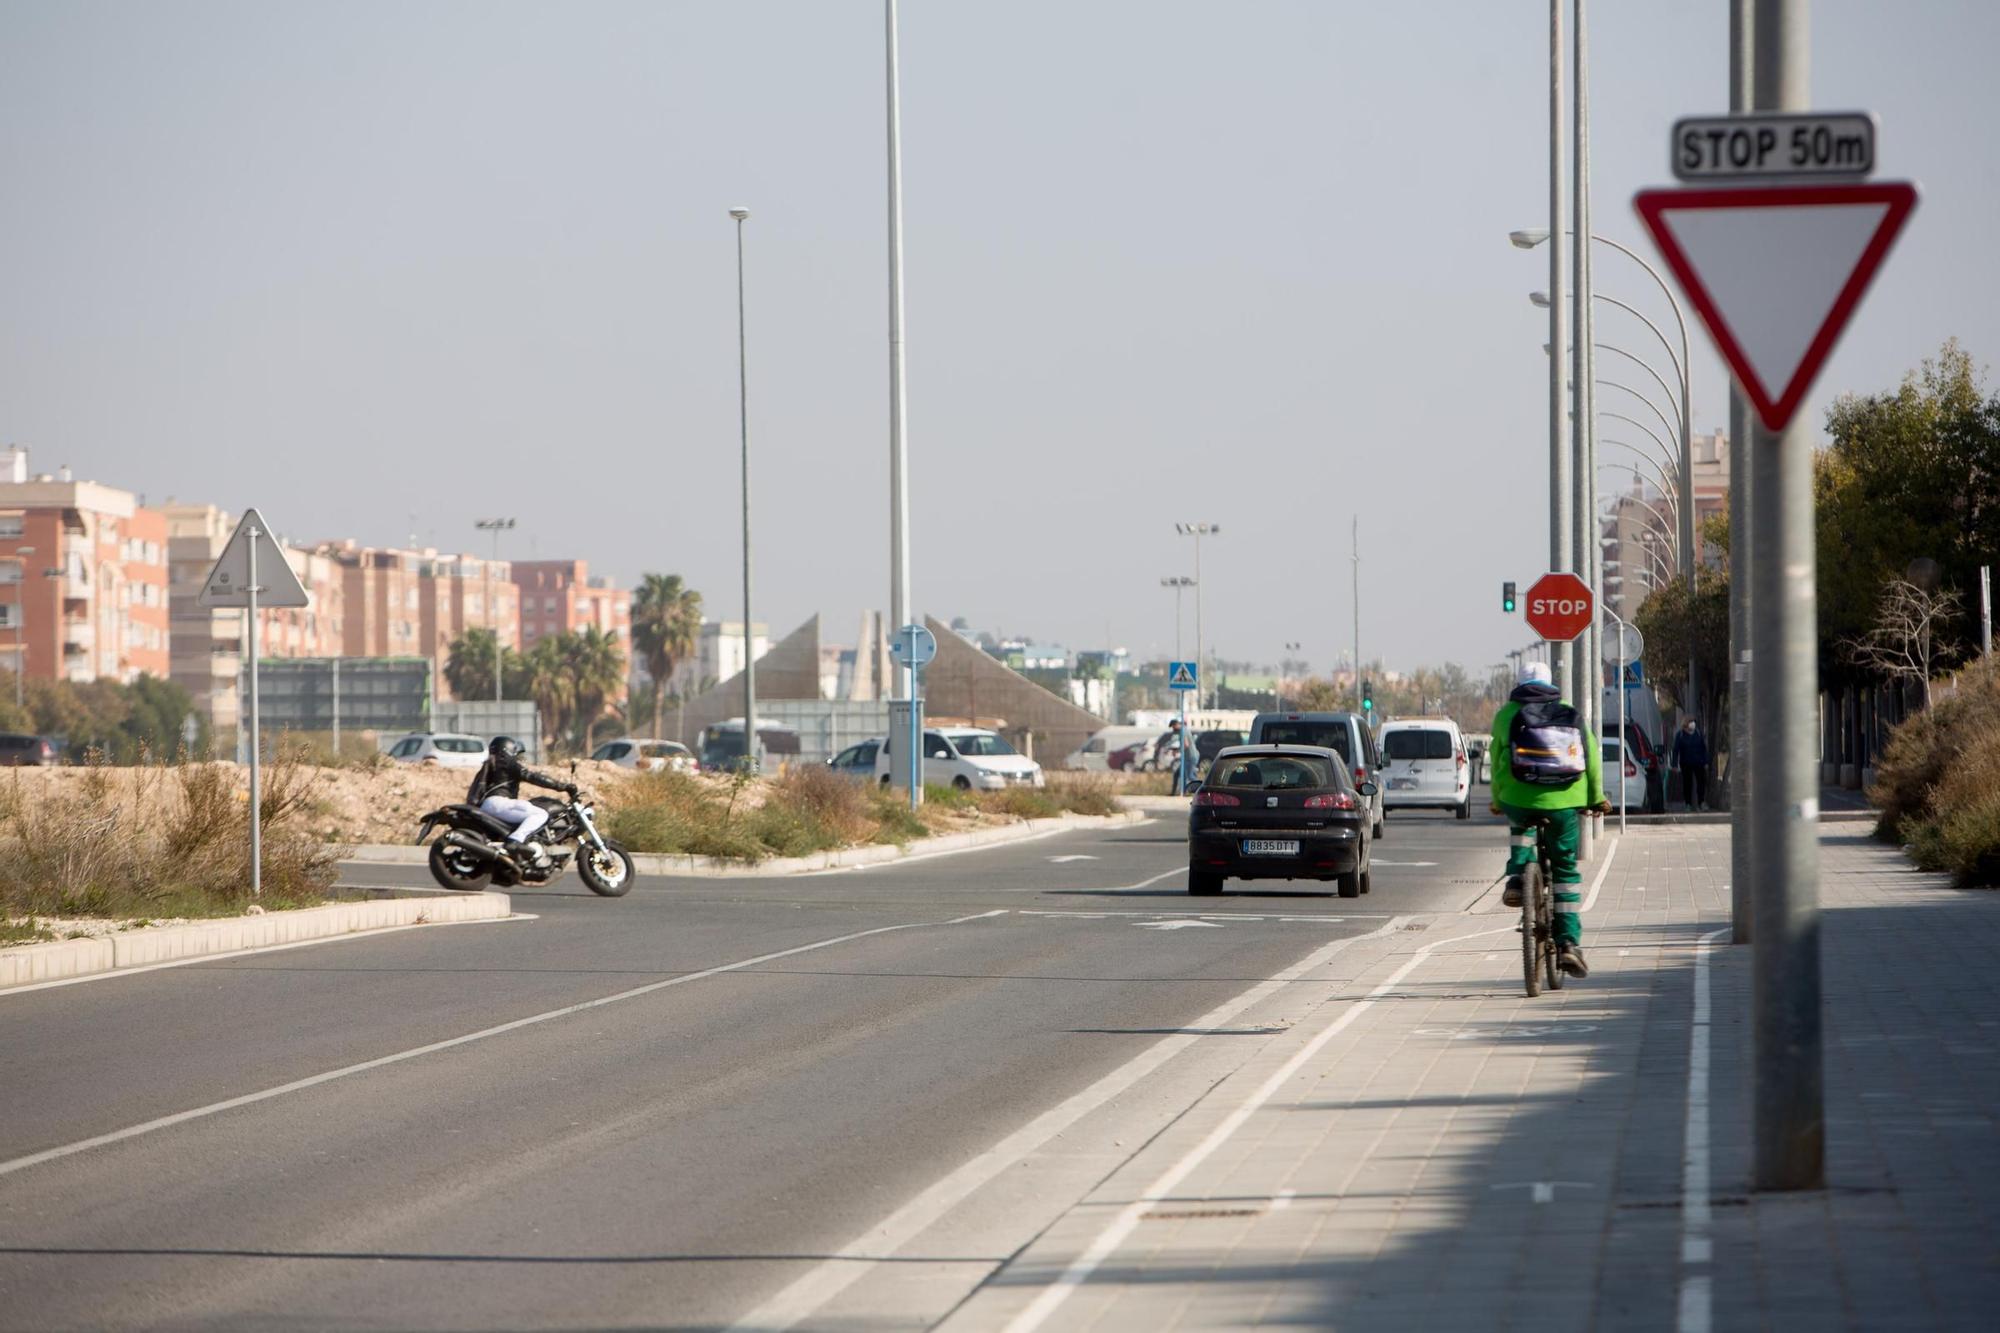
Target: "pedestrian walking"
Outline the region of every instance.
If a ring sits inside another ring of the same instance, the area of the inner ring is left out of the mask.
[[[1690,715],[1674,740],[1671,753],[1672,764],[1679,769],[1683,805],[1690,812],[1707,806],[1707,770],[1710,759],[1708,745],[1696,719]]]

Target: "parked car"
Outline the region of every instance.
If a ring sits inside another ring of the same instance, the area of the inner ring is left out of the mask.
[[[1352,898],[1370,890],[1372,838],[1369,800],[1374,783],[1355,784],[1344,761],[1331,748],[1288,745],[1227,747],[1214,758],[1208,779],[1197,788],[1190,811],[1188,892],[1197,895],[1216,895],[1228,878],[1334,880],[1339,897]]]
[[[475,769],[485,762],[489,742],[477,736],[453,733],[417,733],[400,738],[387,753],[392,761],[418,766]]]
[[[1443,717],[1392,721],[1383,725],[1380,738],[1383,757],[1381,773],[1386,809],[1413,808],[1451,809],[1461,821],[1471,817],[1469,761],[1463,737],[1456,723]]]
[[[0,734],[0,766],[49,766],[57,763],[60,749],[50,738],[24,734]]]
[[[1107,761],[1107,768],[1111,771],[1147,771],[1155,768],[1159,737],[1149,736],[1110,752]]]
[[[1603,783],[1605,794],[1614,809],[1645,810],[1647,785],[1646,774],[1640,764],[1637,749],[1628,755],[1619,738],[1608,736],[1601,739]]]
[[[1091,736],[1075,751],[1066,756],[1061,766],[1067,770],[1108,771],[1114,767],[1111,761],[1113,754],[1150,738],[1152,728],[1115,725],[1100,729]]]
[[[1203,772],[1218,754],[1228,748],[1245,744],[1248,739],[1247,733],[1233,729],[1210,729],[1196,734],[1194,742],[1197,773]]]
[[[592,752],[590,759],[642,771],[672,771],[694,773],[698,766],[695,757],[688,747],[676,741],[635,738],[628,737],[605,742]]]
[[[951,727],[924,731],[923,780],[926,785],[950,786],[963,790],[1000,790],[1012,786],[1044,787],[1045,778],[1040,765],[1015,751],[1012,746],[995,732],[979,728]],[[876,755],[876,778],[885,785],[891,781],[893,749],[900,737],[886,736]]]
[[[877,737],[850,746],[840,752],[828,762],[828,767],[841,775],[871,780],[875,777],[877,756],[884,738]]]
[[[1253,718],[1248,740],[1249,744],[1289,744],[1331,748],[1340,755],[1355,783],[1367,783],[1378,788],[1370,797],[1372,809],[1371,836],[1378,839],[1384,835],[1385,800],[1375,780],[1380,765],[1378,745],[1365,717],[1345,711],[1263,713]]]
[[[739,767],[744,759],[744,722],[739,716],[705,728],[702,734],[700,748],[700,767],[707,771],[728,771]],[[801,754],[800,739],[795,729],[787,726],[759,721],[757,732],[766,771],[775,771],[787,758]]]

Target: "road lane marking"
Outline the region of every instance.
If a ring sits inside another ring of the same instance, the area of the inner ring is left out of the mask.
[[[1428,861],[1414,861],[1408,862],[1389,860],[1378,858],[1370,858],[1370,867],[1377,866],[1403,868],[1435,868],[1440,863]]]
[[[923,1190],[877,1224],[731,1325],[731,1329],[776,1333],[811,1319],[818,1311],[989,1182],[1002,1175],[1084,1117],[1141,1081],[1210,1031],[1226,1027],[1240,1013],[1329,961],[1337,953],[1356,942],[1387,936],[1400,929],[1403,918],[1397,916],[1375,931],[1331,943],[1195,1020],[1184,1030],[1162,1039],[1083,1090],[1045,1112]]]
[[[1689,1056],[1689,1082],[1684,1135],[1682,1214],[1682,1274],[1677,1315],[1677,1333],[1707,1333],[1712,1324],[1712,1258],[1710,1176],[1710,1077],[1711,1031],[1710,944],[1729,931],[1726,926],[1703,934],[1696,943]]]
[[[1088,1248],[1005,1327],[1006,1333],[1034,1333],[1130,1235],[1146,1212],[1172,1195],[1172,1191],[1232,1136],[1329,1041],[1388,994],[1441,946],[1513,929],[1505,927],[1440,940],[1422,948],[1364,998],[1353,1003],[1276,1070],[1201,1141],[1165,1171],[1140,1196],[1119,1211]]]
[[[864,930],[681,975],[387,1055],[349,1065],[251,1093],[164,1116],[104,1134],[0,1162],[0,1176],[100,1147],[364,1073],[677,986],[877,935],[925,927],[963,924],[1006,914],[1005,908],[942,921],[918,921]]]
[[[1082,861],[1092,861],[1100,859],[1094,855],[1082,854],[1051,855],[1048,859],[1052,864],[1059,864]]]
[[[1131,923],[1141,928],[1163,931],[1170,931],[1188,928],[1222,928],[1219,922],[1196,919],[1176,919],[1172,920],[1150,921]]]

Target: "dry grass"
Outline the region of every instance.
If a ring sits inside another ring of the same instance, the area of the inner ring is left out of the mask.
[[[0,787],[0,918],[212,916],[241,912],[251,901],[248,868],[249,817],[247,795],[237,787],[234,766],[183,761],[118,770],[90,765],[64,784],[28,786],[18,772]],[[267,766],[263,791],[263,905],[275,907],[318,904],[334,882],[338,849],[321,842],[309,828],[313,772],[281,759]]]

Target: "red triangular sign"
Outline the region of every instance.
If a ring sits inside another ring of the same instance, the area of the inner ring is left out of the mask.
[[[1646,190],[1635,196],[1635,208],[1765,428],[1782,432],[1802,402],[1916,204],[1917,190],[1907,182],[1805,186]]]

